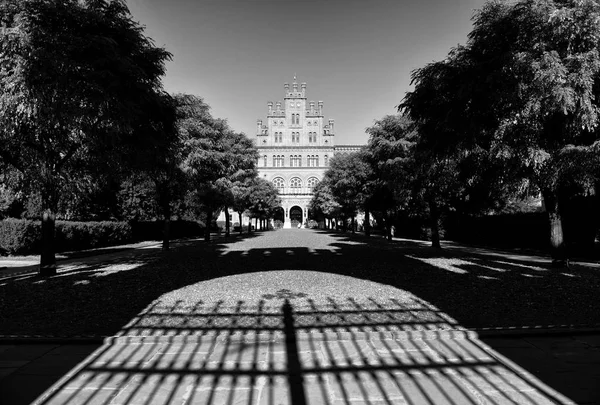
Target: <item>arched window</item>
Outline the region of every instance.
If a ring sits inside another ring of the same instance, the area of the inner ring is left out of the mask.
[[[263,158],[264,165],[262,166],[267,167],[267,155],[264,155]]]
[[[312,177],[307,180],[307,185],[311,190],[318,184],[319,180],[315,177]]]
[[[325,155],[324,158],[324,166],[328,166],[328,155]]]
[[[273,178],[272,184],[281,192],[283,192],[285,183],[283,179],[284,178],[278,177],[274,179]]]
[[[297,166],[300,167],[302,166],[302,158],[301,156],[297,156]]]
[[[292,193],[299,193],[302,186],[302,182],[300,178],[296,177],[295,177],[290,180],[290,186]]]

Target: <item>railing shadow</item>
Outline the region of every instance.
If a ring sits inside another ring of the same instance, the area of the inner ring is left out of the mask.
[[[159,301],[148,307],[76,369],[71,372],[35,403],[39,405],[62,404],[159,404],[174,403],[239,404],[351,404],[355,403],[460,404],[527,404],[568,403],[567,399],[540,382],[526,372],[501,360],[471,332],[434,306],[414,296],[405,301],[370,297],[366,299],[321,297],[315,300],[303,292],[281,290],[254,302],[239,300],[235,306],[226,306],[223,301],[186,303],[178,301],[169,304]]]

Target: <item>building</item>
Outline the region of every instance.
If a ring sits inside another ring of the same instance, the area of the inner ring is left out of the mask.
[[[308,209],[312,196],[312,190],[321,179],[335,153],[348,153],[360,150],[361,145],[335,145],[335,127],[333,119],[324,120],[323,101],[307,101],[306,83],[298,84],[295,76],[292,85],[284,83],[284,101],[269,102],[266,121],[258,120],[255,141],[260,157],[258,164],[259,176],[271,182],[279,189],[282,206],[282,211],[275,219],[283,222],[285,228],[304,224],[309,217]]]

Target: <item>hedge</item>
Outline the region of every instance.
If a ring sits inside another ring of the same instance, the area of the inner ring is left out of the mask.
[[[163,240],[164,221],[160,220],[158,221],[141,221],[131,222],[133,240],[137,241],[152,240]],[[179,220],[170,222],[170,239],[174,239],[188,237],[198,237],[202,236],[205,228],[203,222]]]
[[[55,236],[55,244],[57,252],[87,249],[127,243],[132,240],[132,233],[131,226],[126,222],[114,222],[110,221],[94,222],[84,222],[56,221]],[[0,222],[0,254],[35,254],[41,251],[41,221],[14,219],[6,219]]]
[[[27,254],[39,251],[41,246],[41,227],[39,221],[14,219],[11,218],[0,221],[0,254]]]

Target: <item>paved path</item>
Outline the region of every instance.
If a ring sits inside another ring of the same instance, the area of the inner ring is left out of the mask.
[[[304,251],[323,257],[329,267],[335,266],[339,245],[322,246],[322,237],[294,230],[275,232],[227,245],[220,257],[243,255],[250,266],[260,263],[255,256],[265,257],[265,267],[269,267],[268,257],[289,258],[278,266],[280,270],[261,271],[252,267],[249,272],[204,280],[163,294],[121,328],[120,332],[98,344],[28,343],[0,345],[0,404],[98,404],[340,404],[599,404],[600,400],[600,333],[558,335],[550,334],[478,336],[439,308],[408,290],[343,274],[307,270],[299,251],[292,248],[302,242]]]

